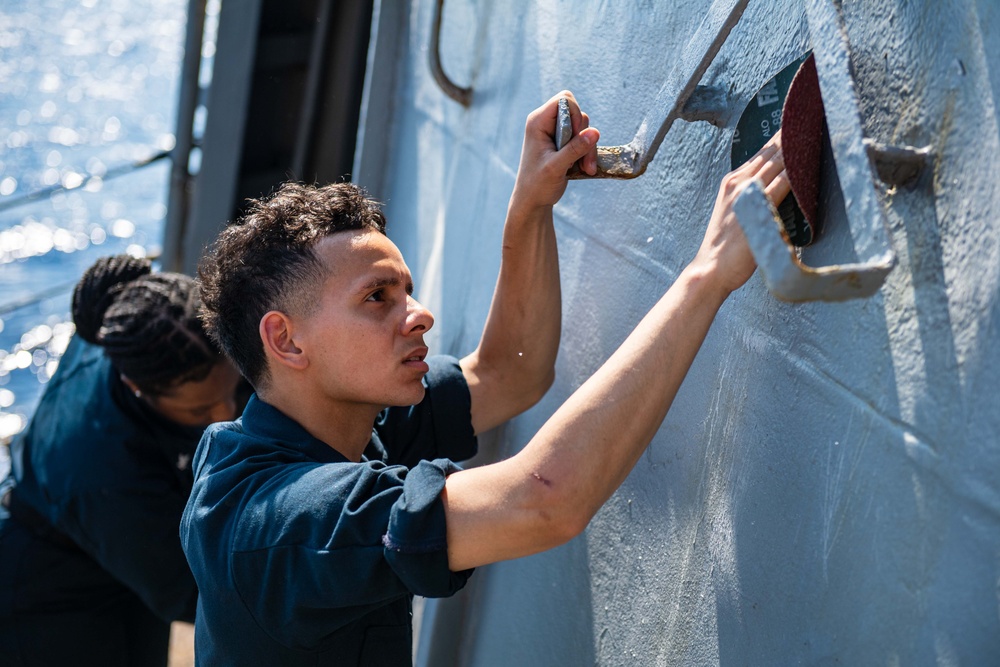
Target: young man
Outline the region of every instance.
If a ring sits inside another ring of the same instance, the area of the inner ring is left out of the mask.
[[[575,163],[594,173],[597,134],[570,94],[563,92],[528,116],[520,165],[504,229],[501,270],[480,345],[465,359],[429,358],[422,337],[433,325],[433,316],[412,298],[411,277],[396,247],[385,237],[382,213],[359,189],[346,184],[316,188],[288,184],[223,233],[202,269],[207,326],[257,390],[240,421],[216,426],[204,436],[196,457],[196,483],[182,523],[182,540],[200,589],[195,648],[201,664],[361,665],[410,663],[410,604],[412,595],[447,596],[461,588],[475,566],[550,549],[576,536],[625,478],[659,426],[720,305],[754,272],[754,263],[731,209],[739,190],[751,178],[761,178],[774,202],[788,193],[778,138],[725,179],[701,249],[673,286],[605,365],[568,399],[518,455],[498,463],[461,472],[453,463],[475,452],[475,437],[533,405],[551,385],[560,329],[560,292],[552,209],[566,188],[566,171]],[[553,146],[558,96],[569,98],[575,138],[559,152]]]

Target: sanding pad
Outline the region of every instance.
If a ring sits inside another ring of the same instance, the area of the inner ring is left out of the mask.
[[[789,179],[791,189],[807,223],[810,227],[812,240],[818,235],[818,212],[821,163],[826,127],[824,110],[814,56],[810,55],[800,67],[791,84],[783,107],[782,124],[782,142],[786,173]]]
[[[821,157],[826,129],[824,112],[814,60],[811,54],[805,54],[784,68],[761,88],[744,111],[737,124],[731,154],[731,162],[734,169],[754,155],[778,130],[782,128],[782,147],[786,169],[792,191],[777,209],[790,242],[799,247],[810,245],[818,236],[818,210]]]

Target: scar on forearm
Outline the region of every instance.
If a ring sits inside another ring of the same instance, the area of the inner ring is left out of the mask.
[[[551,486],[551,481],[546,479],[536,472],[531,472],[532,476],[547,487]]]

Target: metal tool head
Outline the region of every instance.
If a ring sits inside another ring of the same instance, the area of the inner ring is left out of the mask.
[[[561,150],[572,138],[572,125],[569,107],[567,99],[561,97],[558,101],[558,113],[555,140],[556,149]]]

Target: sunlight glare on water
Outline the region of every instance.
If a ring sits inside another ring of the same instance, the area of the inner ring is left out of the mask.
[[[155,256],[159,251],[166,211],[169,162],[163,159],[143,169],[130,166],[174,146],[173,126],[184,38],[186,2],[179,0],[36,0],[22,3],[7,3],[0,15],[0,442],[22,430],[75,329],[69,315],[70,290],[83,271],[101,256],[119,253]]]

